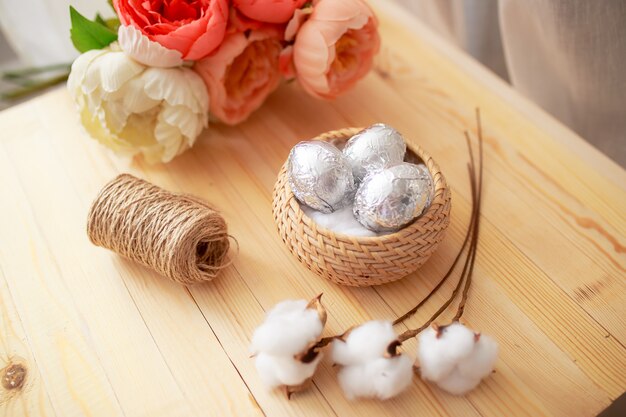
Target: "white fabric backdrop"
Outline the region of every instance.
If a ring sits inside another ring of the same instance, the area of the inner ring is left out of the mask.
[[[112,16],[113,13],[105,0],[0,0],[0,27],[8,41],[24,65],[42,65],[71,62],[78,54],[74,49],[69,36],[70,21],[69,14],[69,4],[73,5],[80,13],[90,18],[95,17],[96,12],[100,11],[103,16]]]
[[[626,167],[626,0],[396,0],[445,37],[472,55],[505,79],[509,79],[513,86],[622,165]]]

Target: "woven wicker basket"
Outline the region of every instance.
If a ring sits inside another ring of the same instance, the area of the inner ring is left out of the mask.
[[[419,147],[410,147],[411,157],[425,162],[434,180],[434,195],[431,204],[425,213],[413,223],[397,232],[377,237],[357,237],[340,234],[319,226],[302,211],[298,202],[288,184],[286,172],[287,162],[283,165],[273,191],[273,214],[280,236],[291,252],[310,270],[338,284],[353,286],[368,286],[384,284],[403,278],[423,265],[436,249],[443,237],[450,220],[451,197],[446,181],[435,161]],[[337,144],[345,141],[362,129],[356,128],[348,128],[325,133],[315,138]]]

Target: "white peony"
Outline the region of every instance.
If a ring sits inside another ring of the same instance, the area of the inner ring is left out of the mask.
[[[74,61],[68,81],[68,88],[78,107],[82,123],[90,135],[106,146],[117,152],[132,155],[141,153],[148,162],[168,162],[193,145],[198,135],[208,124],[208,110],[209,99],[207,90],[201,78],[188,68],[161,68],[147,67],[132,59],[119,49],[115,43],[105,49],[87,51]]]

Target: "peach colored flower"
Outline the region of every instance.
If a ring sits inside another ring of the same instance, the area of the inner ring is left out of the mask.
[[[233,0],[233,6],[249,18],[263,22],[272,23],[285,23],[291,19],[295,10],[303,6],[308,0]]]
[[[283,77],[287,80],[291,80],[295,78],[296,74],[295,67],[293,63],[293,45],[289,45],[283,49],[279,57],[279,71]]]
[[[206,56],[218,47],[224,38],[229,12],[229,0],[114,0],[114,5],[122,25],[128,26],[133,25],[151,40],[157,42],[166,48],[180,51],[184,60],[197,60]]]
[[[320,0],[315,5],[312,13],[307,21],[302,24],[297,33],[293,51],[293,61],[298,80],[308,93],[319,98],[332,99],[353,87],[355,83],[366,75],[371,67],[374,55],[379,51],[380,40],[377,30],[378,22],[372,10],[361,0]]]
[[[230,10],[228,24],[226,30],[226,35],[239,32],[244,32],[250,30],[259,30],[269,25],[257,20],[252,19],[246,16],[236,9],[232,7]]]
[[[281,78],[278,68],[279,56],[281,52],[280,32],[270,28],[243,33],[239,32],[227,35],[219,49],[207,57],[197,62],[193,68],[203,79],[207,87],[211,103],[211,113],[227,124],[234,125],[244,120],[264,102],[266,98],[279,84]]]

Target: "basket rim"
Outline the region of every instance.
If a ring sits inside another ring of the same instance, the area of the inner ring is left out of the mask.
[[[319,234],[360,242],[371,244],[373,242],[390,243],[419,232],[420,228],[433,220],[434,207],[445,204],[448,197],[446,195],[449,191],[447,183],[436,161],[421,146],[407,143],[407,148],[421,158],[433,178],[434,186],[434,193],[432,201],[426,211],[411,223],[398,231],[378,236],[354,236],[335,231],[319,225],[304,212],[289,185],[286,179],[288,162],[286,160],[281,168],[278,179],[276,184],[282,183],[286,197],[284,204],[289,206],[293,211],[301,217],[302,221],[309,229],[318,231]],[[308,140],[319,140],[327,142],[334,139],[346,140],[363,129],[359,127],[350,127],[326,132]],[[276,197],[281,192],[278,188],[275,193]]]

